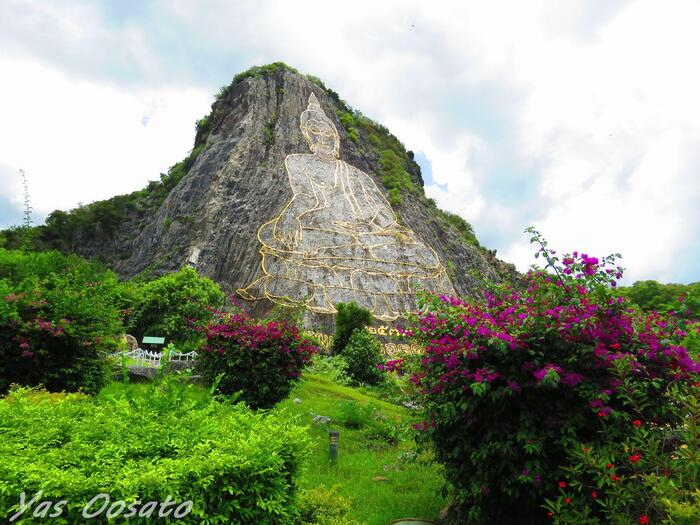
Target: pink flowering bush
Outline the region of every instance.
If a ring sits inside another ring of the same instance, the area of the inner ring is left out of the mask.
[[[38,253],[23,253],[18,251],[0,250],[0,394],[5,393],[13,383],[29,386],[43,385],[48,390],[97,392],[106,381],[108,372],[106,356],[116,350],[116,337],[123,332],[119,310],[115,303],[119,284],[114,274],[75,256],[65,256],[56,252]]]
[[[455,489],[456,504],[453,518],[460,523],[545,523],[550,520],[543,506],[561,495],[562,469],[571,463],[570,451],[585,442],[591,445],[626,440],[636,427],[631,422],[638,420],[657,432],[680,425],[678,411],[669,410],[668,390],[690,388],[700,369],[679,342],[687,335],[676,319],[637,313],[611,291],[624,270],[616,265],[617,255],[600,259],[575,252],[559,259],[535,230],[530,230],[540,247],[537,255],[548,262],[544,270],[534,269],[525,276],[525,287],[499,286],[485,293],[483,300],[467,301],[452,297],[425,296],[426,312],[414,319],[406,332],[424,345],[425,353],[412,376],[425,408],[424,420],[416,425],[422,440],[433,444],[439,461],[445,465],[447,477]]]
[[[317,349],[308,339],[302,337],[298,328],[286,321],[272,321],[259,323],[245,313],[219,314],[215,320],[205,328],[206,342],[199,355],[199,371],[208,383],[216,386],[217,391],[226,395],[240,394],[240,399],[253,408],[269,408],[287,396],[305,364],[307,364]]]

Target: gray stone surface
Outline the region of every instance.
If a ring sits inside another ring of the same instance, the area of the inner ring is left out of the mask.
[[[330,417],[321,415],[314,415],[312,421],[313,424],[319,425],[323,425],[328,424],[332,421]]]
[[[136,338],[133,335],[129,334],[125,334],[125,337],[127,346],[127,350],[130,351],[136,350],[138,347],[138,342]]]
[[[445,269],[434,250],[411,230],[400,223],[385,196],[370,176],[340,159],[340,139],[334,124],[327,116],[312,92],[307,109],[300,115],[300,125],[311,152],[290,154],[285,159],[284,166],[293,195],[279,215],[274,215],[259,228],[257,235],[261,248],[263,277],[236,292],[243,298],[250,300],[266,299],[284,306],[302,306],[315,313],[334,314],[336,304],[351,301],[368,310],[379,320],[392,321],[418,309],[415,292],[419,289],[453,295],[454,291]]]
[[[177,270],[185,264],[193,265],[200,273],[218,282],[229,294],[246,287],[263,277],[261,247],[257,233],[261,226],[281,214],[294,195],[284,161],[289,155],[309,153],[309,147],[300,128],[300,116],[308,106],[312,92],[339,134],[339,158],[342,163],[373,179],[385,202],[386,192],[376,175],[380,161],[366,143],[350,141],[335,112],[338,105],[332,96],[302,75],[284,69],[273,74],[247,78],[233,86],[214,106],[210,119],[212,130],[201,153],[188,173],[170,193],[156,213],[140,224],[139,231],[122,234],[132,240],[122,242],[119,251],[130,255],[123,259],[106,257],[119,274],[128,277],[148,269],[158,273]],[[395,211],[402,227],[415,234],[416,246],[428,245],[437,255],[458,295],[470,295],[477,291],[481,283],[469,273],[498,280],[499,276],[512,271],[503,263],[464,241],[457,229],[441,221],[425,197],[416,193],[405,194]],[[331,324],[331,315],[309,312],[306,323],[321,329]],[[263,313],[272,306],[266,299],[247,303],[254,313]],[[410,166],[409,171],[416,185],[423,185],[417,166]],[[392,261],[411,256],[409,252],[387,254]]]

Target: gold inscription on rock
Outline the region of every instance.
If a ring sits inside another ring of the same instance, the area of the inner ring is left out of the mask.
[[[390,357],[400,355],[412,354],[415,355],[423,353],[423,347],[417,344],[395,343],[382,343],[381,346],[382,352],[385,356]],[[306,334],[315,338],[319,345],[323,348],[328,349],[332,348],[334,337],[330,335],[312,331],[305,331]],[[366,328],[372,333],[376,333],[376,329],[370,327]]]
[[[289,154],[284,161],[293,196],[279,215],[261,226],[258,233],[261,248],[263,276],[248,286],[237,290],[240,296],[249,300],[266,298],[276,303],[288,306],[304,305],[311,311],[326,314],[335,314],[335,304],[352,301],[367,309],[379,320],[391,321],[417,309],[415,292],[419,289],[440,293],[455,293],[436,252],[411,230],[399,224],[391,207],[370,176],[339,158],[340,138],[332,121],[325,114],[312,93],[307,108],[301,115],[301,130],[311,150],[311,154]]]

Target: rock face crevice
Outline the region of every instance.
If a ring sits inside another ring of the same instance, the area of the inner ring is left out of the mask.
[[[157,274],[177,270],[188,263],[200,273],[216,281],[230,294],[262,277],[260,243],[257,233],[262,225],[278,215],[294,195],[284,161],[289,154],[309,153],[309,147],[300,128],[300,115],[307,109],[312,92],[337,131],[340,143],[340,161],[370,176],[388,201],[390,196],[381,178],[382,160],[365,133],[348,132],[338,116],[348,109],[335,93],[289,68],[283,67],[236,80],[214,103],[205,128],[199,129],[195,142],[196,160],[158,207],[121,228],[117,250],[109,242],[76,249],[78,253],[102,258],[123,277],[131,277],[145,271]],[[478,293],[484,279],[497,281],[516,276],[514,269],[494,257],[492,253],[466,241],[462,231],[440,218],[440,213],[424,194],[419,167],[411,160],[404,167],[413,189],[391,204],[400,224],[433,249],[444,266],[456,293],[463,296]],[[255,301],[253,310],[263,314],[271,305],[266,301]],[[309,314],[316,326],[330,323],[327,316]],[[387,130],[378,126],[378,133],[388,134]],[[410,156],[402,149],[406,160]]]

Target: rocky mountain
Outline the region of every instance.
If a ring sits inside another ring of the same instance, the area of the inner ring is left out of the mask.
[[[174,271],[188,263],[262,311],[274,302],[291,305],[301,301],[322,318],[337,301],[355,300],[373,309],[380,320],[393,320],[412,304],[413,291],[419,288],[470,295],[478,291],[484,278],[498,281],[515,277],[515,268],[496,259],[495,253],[480,246],[469,224],[458,216],[441,211],[425,196],[420,170],[411,153],[385,128],[349,108],[339,96],[316,78],[303,75],[282,63],[253,68],[239,75],[217,95],[210,114],[198,122],[195,143],[191,154],[144,190],[65,212],[55,211],[37,231],[37,243],[101,259],[123,276]]]

